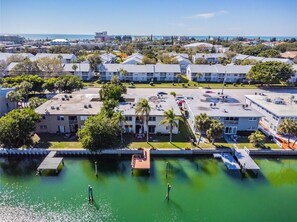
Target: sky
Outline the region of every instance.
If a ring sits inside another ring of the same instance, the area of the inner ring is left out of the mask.
[[[0,33],[19,34],[93,34],[100,31],[108,31],[108,34],[152,35],[182,35],[203,36],[207,35],[220,36],[297,36],[297,0],[251,0],[247,1],[239,0],[0,0]]]

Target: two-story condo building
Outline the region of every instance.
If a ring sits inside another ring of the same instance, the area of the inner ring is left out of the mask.
[[[195,117],[202,113],[206,113],[210,117],[215,118],[221,121],[224,125],[224,134],[236,134],[240,132],[240,131],[247,132],[247,131],[252,132],[258,129],[259,120],[263,115],[251,107],[241,103],[235,99],[227,95],[215,95],[203,94],[193,98],[184,100],[183,106],[187,110],[188,122],[193,131],[196,133],[195,121]]]
[[[79,128],[83,127],[84,121],[90,116],[98,114],[103,104],[99,99],[98,94],[81,94],[76,93],[72,94],[58,94],[34,110],[42,116],[41,121],[37,123],[36,129],[37,133],[76,133]],[[136,95],[127,94],[123,96],[125,101],[119,103],[118,107],[115,108],[115,111],[121,111],[126,120],[125,122],[124,129],[126,133],[131,133],[144,134],[148,130],[150,134],[160,133],[167,134],[169,133],[169,126],[159,124],[164,117],[164,111],[173,108],[176,115],[181,116],[181,113],[179,108],[175,101],[174,97],[170,95],[158,96],[153,95],[140,97]],[[149,102],[151,109],[149,116],[148,129],[145,123],[145,120],[136,114],[135,111],[136,105],[140,98],[146,98]],[[173,133],[178,133],[178,127],[173,129]]]
[[[123,80],[137,82],[160,81],[175,81],[176,75],[180,73],[180,66],[176,64],[159,64],[153,65],[149,64],[145,65],[137,65],[129,64],[125,65],[121,64],[103,64],[99,66],[100,76],[101,81],[110,81],[113,75],[119,76],[120,80]],[[121,70],[125,70],[129,73],[125,76],[122,75]]]
[[[285,93],[266,93],[264,94],[260,93],[256,95],[246,95],[246,103],[250,106],[255,109],[263,115],[260,122],[261,129],[267,134],[272,136],[276,136],[277,134],[280,123],[286,118],[292,119],[293,120],[297,120],[297,94]]]
[[[60,54],[46,53],[37,53],[34,57],[30,57],[31,62],[32,61],[35,61],[41,58],[47,57],[48,58],[56,58],[61,60],[61,64],[62,63],[69,63],[74,62],[75,59],[76,61],[76,56],[73,54],[62,54],[64,53]],[[61,55],[61,59],[60,58]]]
[[[64,63],[66,64],[62,64],[63,68],[63,72],[65,73],[69,73],[73,75],[79,76],[81,80],[89,80],[94,76],[94,72],[91,68],[89,63]]]
[[[192,56],[192,60],[194,64],[198,59],[205,59],[207,63],[220,63],[220,58],[224,58],[227,56],[223,53],[212,53],[208,54],[204,53],[196,53],[196,54]]]
[[[253,66],[249,65],[229,65],[225,66],[218,64],[214,65],[189,65],[187,69],[187,77],[188,79],[193,81],[210,82],[242,82],[246,81],[246,75],[251,68]]]

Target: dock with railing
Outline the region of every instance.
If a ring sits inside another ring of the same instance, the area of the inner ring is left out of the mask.
[[[143,150],[143,154],[141,155],[132,155],[131,165],[132,169],[132,175],[134,170],[147,170],[149,174],[150,172],[150,151],[148,148],[147,150]]]

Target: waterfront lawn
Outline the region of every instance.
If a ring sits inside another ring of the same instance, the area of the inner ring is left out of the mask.
[[[134,87],[137,88],[186,88],[193,89],[197,88],[216,89],[221,89],[222,87],[222,83],[199,83],[191,81],[187,82],[189,83],[173,83],[171,82],[155,83],[152,86],[148,83],[134,83]],[[250,85],[246,84],[242,85],[238,84],[235,86],[232,84],[226,84],[228,85],[224,87],[227,89],[254,89],[259,87],[256,85]],[[84,86],[89,87],[99,88],[102,87],[102,84],[95,82],[84,82]],[[129,88],[129,83],[123,83],[123,84]]]
[[[267,139],[265,143],[265,146],[261,148],[254,147],[254,145],[253,144],[249,142],[248,137],[244,136],[240,136],[237,140],[236,146],[240,149],[246,148],[251,149],[281,149],[277,144],[272,141],[270,141]],[[233,147],[232,144],[226,142],[224,138],[221,138],[216,140],[214,145],[210,143],[207,139],[206,142],[200,142],[198,148],[204,149],[207,148],[231,148]]]
[[[77,140],[77,138],[72,135],[70,138],[64,138],[65,135],[59,134],[55,134],[43,133],[41,134],[36,134],[33,136],[33,140],[35,144],[34,147],[39,148],[59,149],[81,149],[82,147],[81,143]]]
[[[151,148],[160,149],[164,148],[173,149],[180,149],[191,148],[193,147],[191,143],[190,141],[189,143],[189,132],[184,122],[180,122],[179,129],[180,133],[175,135],[173,133],[173,136],[172,143],[169,142],[169,134],[167,135],[149,135],[149,143],[146,142],[146,136],[142,139],[137,139],[132,135],[124,135],[124,142],[123,147],[127,147],[132,149],[143,148]]]

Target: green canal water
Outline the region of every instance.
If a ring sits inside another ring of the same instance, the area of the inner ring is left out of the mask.
[[[261,169],[261,173],[256,177],[249,173],[243,177],[237,172],[229,172],[222,162],[211,158],[195,158],[191,159],[179,158],[152,158],[151,176],[137,174],[131,175],[130,166],[130,159],[97,159],[99,167],[99,175],[96,179],[94,172],[94,160],[86,159],[66,158],[64,167],[58,176],[35,176],[37,166],[43,160],[30,158],[20,159],[14,159],[0,158],[0,221],[61,221],[65,222],[86,221],[165,221],[282,221],[297,221],[297,159],[255,159]],[[88,204],[88,185],[93,186],[95,204]],[[169,202],[165,199],[168,182],[172,185]],[[168,177],[165,176],[166,160],[170,164]]]

